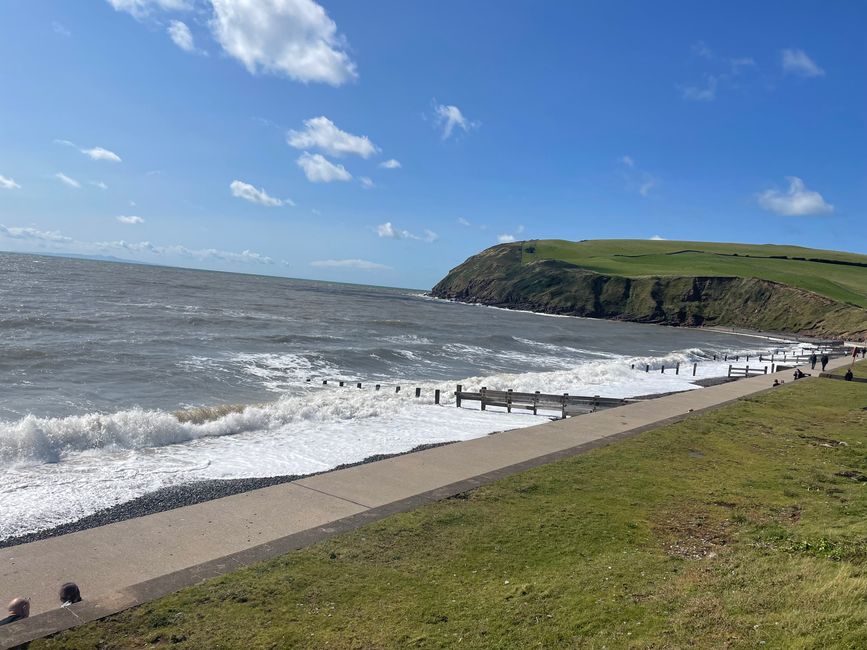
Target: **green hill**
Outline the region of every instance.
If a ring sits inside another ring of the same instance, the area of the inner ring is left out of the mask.
[[[535,240],[495,246],[472,257],[451,271],[431,292],[437,297],[553,313],[680,325],[723,325],[802,334],[867,339],[867,255],[788,246],[637,240],[603,240],[572,242],[561,240]]]

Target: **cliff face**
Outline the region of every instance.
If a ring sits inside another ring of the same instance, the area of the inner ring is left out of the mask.
[[[649,277],[631,278],[599,274],[562,261],[546,260],[521,264],[521,243],[496,246],[472,257],[454,269],[432,289],[432,296],[502,307],[549,313],[685,326],[712,325],[743,327],[758,330],[795,333],[820,337],[867,340],[867,310],[835,301],[801,289],[760,279],[728,277]]]

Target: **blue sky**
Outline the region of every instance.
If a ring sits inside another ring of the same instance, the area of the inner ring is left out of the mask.
[[[649,238],[794,244],[867,253],[867,41],[863,37],[867,6],[864,2],[465,2],[261,0],[3,0],[0,14],[0,250],[99,254],[171,265],[424,288],[476,251],[510,238]]]

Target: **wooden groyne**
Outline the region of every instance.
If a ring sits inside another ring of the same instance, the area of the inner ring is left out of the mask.
[[[518,392],[511,390],[490,390],[486,387],[482,387],[478,392],[464,391],[460,384],[454,394],[456,399],[456,405],[459,409],[463,401],[478,401],[483,412],[489,406],[505,407],[509,413],[514,409],[531,410],[535,416],[540,409],[545,410],[559,410],[563,419],[568,416],[579,415],[596,411],[602,408],[609,408],[623,405],[637,401],[632,399],[608,398],[597,396],[572,396],[567,393],[561,395],[555,394],[543,394],[538,391],[532,393]]]

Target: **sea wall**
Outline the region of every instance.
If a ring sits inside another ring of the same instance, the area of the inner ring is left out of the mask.
[[[521,264],[521,244],[506,244],[488,249],[472,257],[454,269],[432,289],[432,295],[452,300],[548,313],[684,326],[714,325],[739,327],[822,337],[867,340],[867,310],[835,301],[799,288],[754,278],[685,276],[630,278],[596,273],[562,261],[544,260]]]

